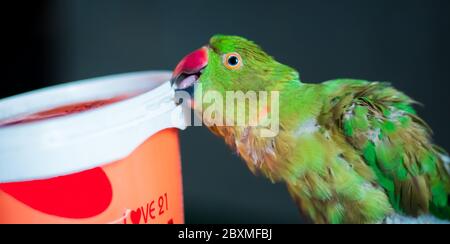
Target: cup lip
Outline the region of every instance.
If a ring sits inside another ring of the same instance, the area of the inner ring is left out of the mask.
[[[130,154],[141,144],[155,133],[168,128],[184,129],[186,127],[182,107],[176,105],[173,99],[175,93],[170,84],[171,71],[142,71],[87,79],[41,89],[0,100],[0,120],[20,114],[31,114],[61,106],[101,99],[105,99],[136,92],[139,94],[126,99],[106,106],[70,115],[22,124],[0,127],[0,183],[24,181],[49,178],[78,172],[107,164],[124,158]]]

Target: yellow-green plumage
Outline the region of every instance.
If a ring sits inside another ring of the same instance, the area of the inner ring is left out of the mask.
[[[330,85],[335,89],[337,84],[342,87],[331,92],[332,96],[347,96],[352,97],[351,102],[329,106],[325,110],[345,110],[344,116],[325,119],[323,123],[330,127],[341,124],[343,128],[352,128],[343,131],[347,141],[372,169],[376,176],[376,181],[385,191],[394,210],[401,213],[414,216],[428,213],[430,209],[430,204],[443,208],[447,207],[446,201],[449,190],[448,172],[444,168],[439,152],[430,142],[430,132],[427,125],[418,117],[411,106],[413,102],[410,98],[392,88],[388,83],[370,83],[363,81],[337,80],[324,83],[324,87]],[[442,185],[442,187],[433,194],[432,189]]]
[[[445,153],[431,143],[429,128],[416,114],[412,106],[413,100],[385,83],[346,79],[333,80],[319,84],[307,84],[300,82],[299,75],[295,70],[276,61],[251,42],[241,37],[225,36],[217,35],[210,40],[209,63],[199,80],[205,90],[228,91],[271,91],[275,90],[280,92],[280,133],[274,138],[258,137],[258,127],[220,126],[210,126],[212,131],[225,139],[226,143],[236,150],[252,171],[261,173],[274,182],[284,182],[301,210],[316,223],[377,223],[394,213],[415,216],[431,213],[441,218],[450,218],[448,200],[450,190],[449,175],[441,158]],[[230,52],[239,52],[245,65],[239,70],[228,70],[223,67],[222,56]]]

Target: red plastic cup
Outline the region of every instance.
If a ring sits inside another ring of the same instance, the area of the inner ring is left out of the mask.
[[[0,223],[49,223],[180,224],[184,222],[181,166],[178,139],[178,129],[185,129],[184,117],[181,107],[176,106],[173,100],[174,93],[169,84],[170,72],[141,72],[79,81],[36,91],[0,100]]]

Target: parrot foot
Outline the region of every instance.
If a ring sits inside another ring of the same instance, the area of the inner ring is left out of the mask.
[[[446,155],[440,155],[441,158],[444,163],[444,166],[448,173],[450,174],[450,157]]]
[[[436,217],[429,215],[423,215],[416,218],[414,217],[410,217],[397,214],[392,214],[384,219],[381,224],[450,224],[450,222],[436,218]]]

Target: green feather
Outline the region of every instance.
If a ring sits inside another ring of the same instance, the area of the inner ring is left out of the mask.
[[[354,126],[352,124],[352,120],[350,119],[346,120],[344,120],[344,131],[345,135],[350,136],[348,137],[352,137],[354,132],[353,133],[353,128]]]
[[[444,184],[442,182],[438,182],[431,186],[431,190],[433,198],[433,204],[438,207],[443,207],[447,206],[448,201],[447,194]]]
[[[422,172],[425,174],[430,174],[434,175],[436,172],[436,166],[437,160],[436,156],[432,153],[431,152],[427,152],[421,160],[422,166]]]
[[[393,105],[394,107],[410,114],[416,115],[416,111],[412,108],[413,107],[405,103],[394,103]]]
[[[395,132],[396,131],[396,127],[395,123],[389,120],[387,120],[382,124],[381,128],[383,132],[387,134],[391,134]]]

